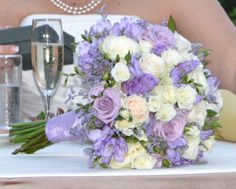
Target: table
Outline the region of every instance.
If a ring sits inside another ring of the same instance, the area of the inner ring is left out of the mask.
[[[170,189],[189,188],[212,188],[216,189],[221,188],[236,188],[236,144],[217,141],[211,154],[206,155],[207,164],[180,167],[176,167],[167,169],[143,170],[126,170],[94,169],[88,169],[86,163],[87,159],[82,152],[84,147],[74,142],[66,142],[54,145],[40,151],[32,155],[11,155],[11,152],[17,147],[13,145],[4,145],[0,143],[0,189],[21,189],[36,188],[45,189],[50,188],[74,189],[100,188],[107,189],[120,188],[124,189],[129,188],[166,188]]]

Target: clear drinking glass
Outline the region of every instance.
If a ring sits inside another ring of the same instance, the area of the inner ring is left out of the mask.
[[[32,64],[34,75],[37,85],[41,91],[44,97],[45,103],[45,112],[48,120],[50,108],[51,99],[58,85],[63,66],[64,56],[64,45],[62,25],[60,19],[33,19],[32,30],[31,52],[32,56]]]
[[[22,56],[20,55],[0,55],[0,128],[3,129],[7,128],[8,125],[14,123],[21,121],[21,96],[22,74]]]

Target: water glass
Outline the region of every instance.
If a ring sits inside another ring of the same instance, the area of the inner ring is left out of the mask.
[[[22,56],[20,55],[0,55],[0,129],[4,129],[8,127],[9,124],[15,123],[21,121],[21,96],[22,74]]]

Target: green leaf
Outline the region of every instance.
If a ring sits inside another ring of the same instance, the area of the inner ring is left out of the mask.
[[[132,57],[131,56],[131,55],[130,51],[129,51],[124,58],[126,61],[128,65],[130,62]]]
[[[198,55],[202,55],[203,53],[204,57],[205,57],[211,54],[212,50],[203,48],[200,48],[199,51]]]
[[[37,116],[38,119],[42,120],[46,119],[46,116],[45,112],[40,112]]]
[[[68,76],[67,76],[64,82],[64,86],[66,86],[68,82]]]
[[[169,168],[170,167],[170,163],[169,160],[165,159],[162,161],[162,167]]]
[[[208,109],[207,112],[207,117],[215,117],[218,113],[210,109]]]
[[[177,30],[176,23],[173,17],[170,15],[168,23],[168,27],[173,33]]]
[[[120,60],[120,56],[118,54],[116,57],[116,62],[119,62]]]
[[[79,75],[80,73],[77,67],[75,65],[74,70],[74,72]]]

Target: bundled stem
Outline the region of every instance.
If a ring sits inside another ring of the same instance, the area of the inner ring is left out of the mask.
[[[17,149],[13,152],[13,154],[24,153],[31,154],[39,150],[48,146],[52,145],[52,144],[47,138],[45,132],[45,128],[46,120],[39,120],[41,121],[37,121],[26,123],[18,123],[10,126],[10,141],[15,144],[17,143],[21,143],[22,145]]]

